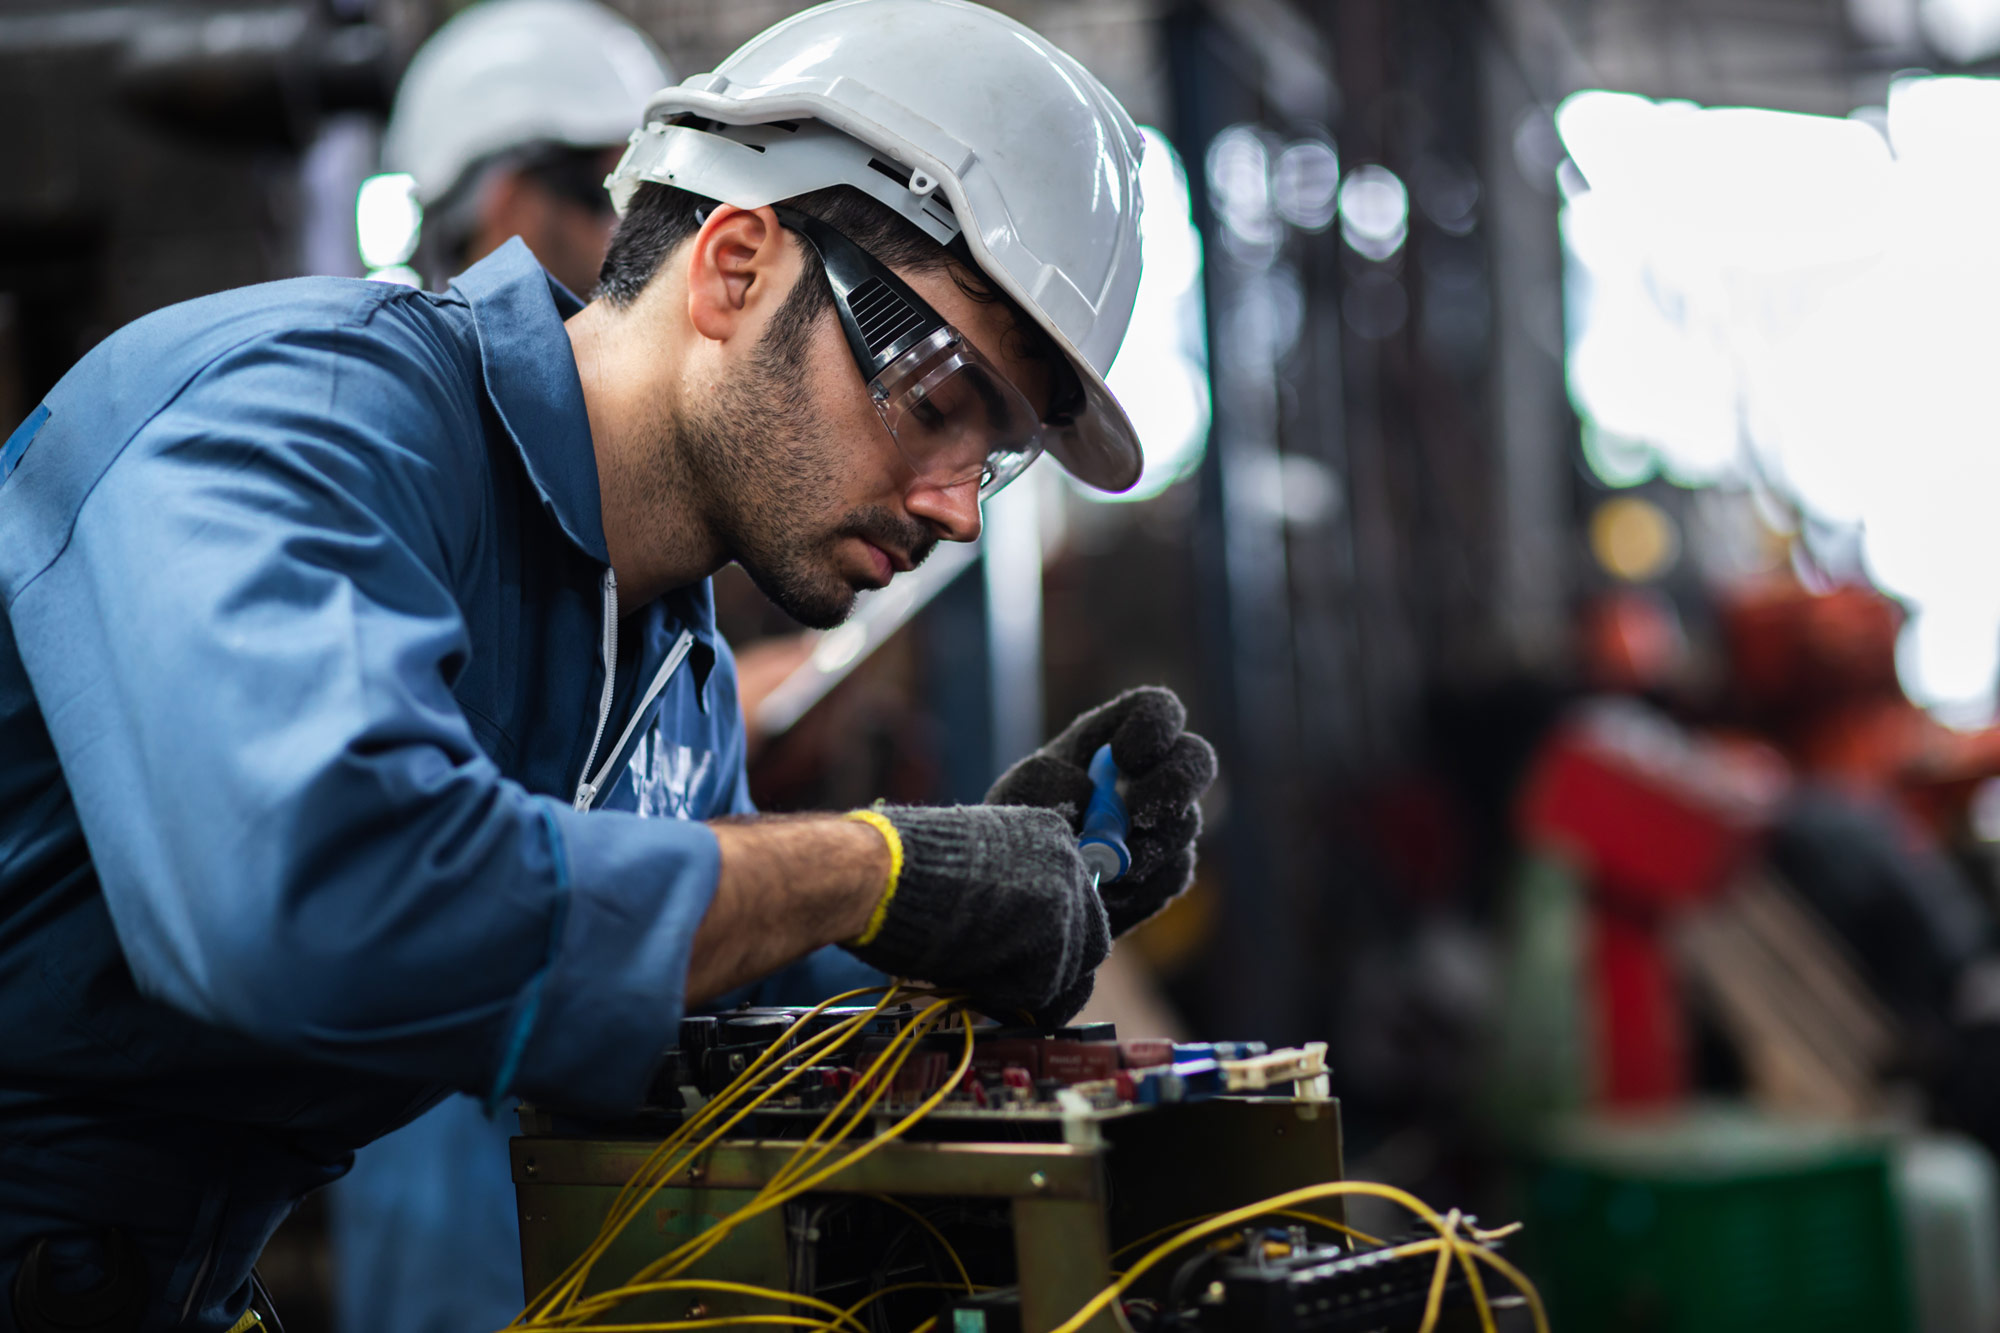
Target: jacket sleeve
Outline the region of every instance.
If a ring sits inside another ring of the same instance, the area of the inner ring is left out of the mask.
[[[262,340],[220,359],[135,435],[77,510],[72,538],[48,567],[16,590],[8,615],[60,759],[123,951],[140,988],[155,999],[293,1054],[494,1096],[511,1091],[554,1106],[615,1112],[636,1105],[680,1017],[690,944],[715,888],[719,853],[703,824],[574,811],[505,779],[476,743],[450,688],[471,647],[451,589],[451,570],[471,546],[481,479],[474,456],[407,442],[469,437],[446,396],[356,330]]]

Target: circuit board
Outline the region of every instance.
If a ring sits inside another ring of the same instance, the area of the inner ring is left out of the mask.
[[[1487,1241],[1392,1188],[1342,1180],[1338,1102],[1331,1099],[1324,1047],[1123,1038],[1107,1023],[1044,1032],[981,1020],[955,997],[897,988],[869,1007],[744,1008],[685,1020],[638,1115],[588,1123],[524,1105],[513,1152],[528,1293],[540,1326],[700,1329],[754,1319],[851,1332],[1113,1333],[1118,1330],[1414,1328],[1408,1306],[1459,1299],[1440,1254],[1469,1270],[1468,1244]],[[1349,1192],[1386,1192],[1434,1227],[1437,1235],[1365,1254],[1354,1250],[1342,1203]],[[1289,1229],[1242,1230],[1282,1216]]]
[[[1004,1117],[1032,1121],[1202,1101],[1221,1096],[1283,1096],[1324,1100],[1330,1095],[1324,1043],[1273,1050],[1260,1041],[1179,1043],[1161,1039],[1120,1040],[1112,1023],[1093,1023],[1047,1032],[996,1025],[974,1026],[970,1070],[928,1119]],[[678,1046],[665,1057],[650,1098],[655,1112],[674,1113],[698,1109],[779,1042],[796,1047],[868,1010],[861,1009],[746,1008],[719,1015],[688,1018],[681,1023]],[[800,1067],[797,1060],[784,1059],[767,1068],[767,1082],[794,1075],[761,1109],[763,1114],[822,1112],[836,1106],[911,1017],[908,1006],[877,1013],[839,1058]],[[954,1033],[925,1036],[902,1065],[881,1103],[888,1111],[922,1102],[950,1083],[964,1049],[963,1035]]]

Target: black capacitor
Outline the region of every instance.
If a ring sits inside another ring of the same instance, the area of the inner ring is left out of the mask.
[[[679,1025],[678,1044],[690,1068],[696,1069],[700,1067],[702,1057],[717,1041],[718,1020],[714,1017],[705,1015],[685,1017]]]
[[[1054,1035],[1059,1039],[1094,1043],[1099,1042],[1115,1042],[1117,1038],[1115,1023],[1102,1021],[1074,1025],[1060,1029]]]
[[[727,1014],[719,1017],[718,1043],[729,1045],[757,1045],[767,1047],[785,1035],[794,1025],[797,1016],[771,1012],[742,1014]]]

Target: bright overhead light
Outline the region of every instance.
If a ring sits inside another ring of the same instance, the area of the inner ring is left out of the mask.
[[[1391,258],[1402,246],[1407,236],[1409,209],[1408,192],[1398,175],[1381,165],[1367,165],[1350,172],[1340,188],[1339,205],[1343,237],[1354,250],[1377,262]]]
[[[1253,126],[1239,125],[1222,130],[1211,143],[1206,159],[1206,171],[1212,203],[1225,235],[1248,254],[1270,256],[1282,238],[1282,227],[1273,209],[1270,174],[1270,154],[1262,133]],[[1142,157],[1142,189],[1144,164]]]
[[[2000,80],[1926,77],[1896,80],[1883,116],[1834,119],[1751,109],[1700,110],[1607,91],[1575,95],[1557,113],[1558,132],[1591,188],[1566,202],[1562,230],[1574,277],[1568,291],[1569,387],[1585,427],[1593,467],[1641,476],[1631,448],[1645,447],[1672,480],[1693,483],[1730,477],[1747,450],[1758,472],[1816,519],[1856,533],[1866,576],[1912,608],[1898,660],[1906,691],[1950,721],[1991,717],[2000,656],[2000,533],[1989,512],[2000,481],[2000,265]]]
[[[1192,473],[1205,450],[1211,414],[1207,369],[1201,238],[1193,222],[1186,172],[1170,143],[1153,127],[1142,127],[1145,145],[1140,168],[1142,265],[1140,283],[1126,337],[1108,374],[1106,381],[1136,427],[1145,457],[1144,471],[1133,489],[1116,495],[1084,490],[1093,499],[1118,501],[1148,499]],[[1249,183],[1232,177],[1234,187],[1250,192]],[[1244,163],[1224,164],[1223,174],[1236,171]],[[1262,141],[1252,139],[1261,165]],[[1211,179],[1216,175],[1215,153],[1210,154]]]
[[[385,269],[403,265],[416,253],[423,212],[414,195],[414,179],[405,172],[374,175],[361,182],[356,199],[356,234],[360,255],[369,269]]]
[[[1302,139],[1286,146],[1278,156],[1273,168],[1272,189],[1277,213],[1289,224],[1309,232],[1323,231],[1334,218],[1340,178],[1339,158],[1332,145],[1319,139]]]
[[[1918,23],[1925,36],[1938,53],[1957,64],[1968,65],[2000,54],[2000,0],[1919,0]]]
[[[1956,164],[1961,158],[1983,156],[1989,173],[2000,152],[2000,79],[1968,77],[1905,77],[1891,82],[1886,113],[1887,132],[1898,160],[1910,163],[1938,162]]]

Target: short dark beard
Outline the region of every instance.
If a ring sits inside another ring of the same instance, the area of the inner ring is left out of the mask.
[[[705,400],[677,411],[672,426],[679,482],[696,488],[699,507],[728,555],[740,564],[764,594],[785,613],[810,628],[827,629],[842,623],[852,612],[857,590],[837,570],[837,548],[842,540],[857,536],[917,564],[927,557],[939,538],[928,526],[875,505],[850,511],[829,531],[814,526],[826,494],[843,480],[852,446],[815,433],[816,415],[807,384],[808,351],[815,326],[832,316],[823,309],[807,313],[796,287],[777,312],[742,374]]]

